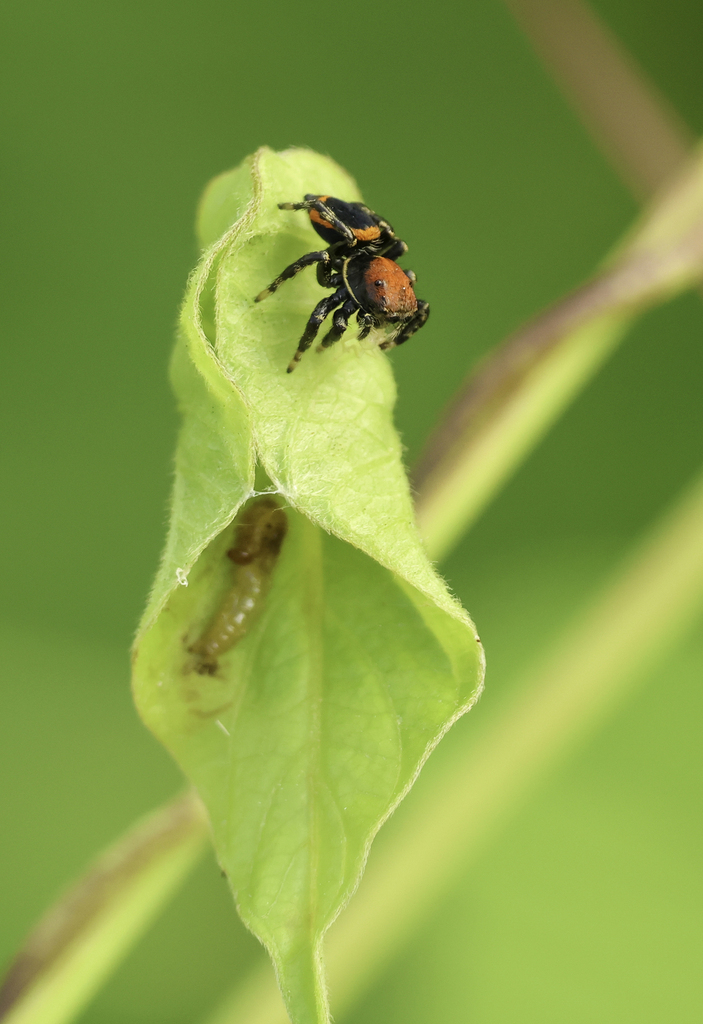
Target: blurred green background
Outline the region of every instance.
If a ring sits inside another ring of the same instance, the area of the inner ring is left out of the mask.
[[[3,90],[2,225],[2,592],[0,597],[2,817],[0,958],[6,960],[47,902],[110,838],[181,785],[178,772],[139,723],[129,701],[127,652],[163,542],[176,418],[165,375],[173,328],[187,273],[195,261],[194,208],[205,181],[260,146],[306,145],[330,154],[357,177],[367,202],[388,217],[412,248],[408,260],[433,311],[428,328],[392,356],[399,380],[398,422],[411,461],[447,398],[473,362],[518,324],[586,276],[635,215],[636,204],[597,151],[499,1],[334,5],[158,1],[6,0],[0,11],[0,76]],[[535,791],[345,1020],[368,1024],[620,1022],[699,1022],[703,1013],[701,828],[703,637],[697,631],[639,687],[634,697]],[[447,745],[472,743],[516,678],[609,573],[614,563],[698,468],[702,447],[703,305],[689,295],[650,314],[518,473],[443,568],[480,628],[490,658],[485,698],[448,738]],[[187,1024],[202,1015],[262,953],[236,920],[225,885],[210,858],[81,1019],[88,1024]],[[600,0],[597,9],[698,134],[703,130],[703,12],[699,0]]]

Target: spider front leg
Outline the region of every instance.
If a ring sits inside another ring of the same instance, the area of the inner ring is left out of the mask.
[[[408,247],[406,243],[399,239],[395,239],[392,243],[389,248],[385,250],[381,250],[379,254],[392,261],[396,261],[408,251]]]
[[[429,316],[430,308],[428,303],[422,300],[418,300],[417,310],[411,319],[407,321],[398,334],[394,337],[382,343],[379,347],[383,350],[387,350],[391,348],[396,347],[404,343],[425,324]]]
[[[265,289],[257,295],[255,301],[260,302],[268,296],[276,291],[283,282],[294,277],[305,268],[316,263],[320,265],[318,272],[318,278],[323,267],[329,267],[330,261],[330,256],[327,250],[311,252],[301,257],[289,266],[273,281],[269,287]]]
[[[319,262],[316,273],[318,283],[324,288],[337,288],[341,286],[343,282],[343,275],[336,269],[337,265],[331,258],[329,262]]]
[[[349,319],[358,308],[357,301],[350,297],[341,308],[336,311],[333,320],[333,325],[318,347],[318,351],[320,352],[337,342],[345,332],[348,326]]]
[[[357,322],[360,328],[358,335],[358,340],[364,340],[369,334],[372,329],[378,325],[376,318],[370,313],[367,312],[360,309],[357,318]]]
[[[292,372],[304,353],[310,346],[314,340],[322,323],[332,310],[341,305],[348,295],[346,287],[341,287],[333,295],[325,297],[317,304],[310,317],[297,349],[287,369],[288,374]]]
[[[318,215],[318,223],[331,228],[339,234],[347,245],[354,247],[357,243],[357,239],[350,227],[342,221],[326,203],[318,197],[310,196],[305,201],[297,203],[278,203],[279,209],[300,211],[298,210],[315,211]]]

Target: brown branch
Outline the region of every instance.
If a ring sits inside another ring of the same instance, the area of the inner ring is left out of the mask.
[[[647,196],[664,184],[684,163],[693,143],[689,130],[639,66],[584,2],[577,0],[503,0],[551,70],[598,144],[639,198]],[[499,345],[478,368],[472,371],[431,434],[411,475],[420,506],[433,479],[448,472],[454,451],[465,448],[489,418],[515,393],[531,368],[583,319],[607,308],[614,292],[606,274],[589,281],[543,312]]]
[[[464,385],[447,406],[439,423],[430,436],[411,474],[412,486],[417,495],[416,506],[422,505],[429,479],[449,457],[455,447],[465,448],[495,411],[516,392],[527,373],[570,331],[606,305],[612,291],[608,279],[597,278],[580,287],[536,317],[508,338],[471,372]]]
[[[201,803],[192,793],[177,798],[136,825],[126,836],[106,851],[86,874],[54,904],[31,932],[11,964],[0,989],[0,1018],[4,1018],[12,1007],[41,975],[45,975],[68,948],[99,916],[104,907],[116,898],[129,882],[145,870],[152,861],[178,847],[188,838],[205,831],[205,820]]]
[[[687,126],[634,59],[588,6],[580,0],[504,0],[536,51],[550,70],[604,154],[638,198],[646,198],[661,186],[683,162],[694,141]]]
[[[631,309],[645,308],[664,297],[677,270],[690,261],[700,262],[703,258],[703,224],[694,221],[675,244],[658,253],[641,246],[625,252],[616,263],[557,302],[507,339],[471,375],[462,389],[449,405],[439,425],[431,435],[412,475],[419,509],[437,476],[451,473],[454,453],[458,448],[463,453],[486,423],[506,406],[513,395],[517,393],[531,370],[561,342],[581,326],[605,313],[619,314]]]

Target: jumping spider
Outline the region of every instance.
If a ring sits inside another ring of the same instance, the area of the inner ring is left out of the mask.
[[[290,374],[313,342],[324,320],[334,309],[333,325],[321,341],[318,351],[329,347],[341,338],[348,326],[349,319],[356,313],[360,339],[366,338],[372,328],[386,324],[397,325],[395,333],[379,345],[382,350],[402,344],[424,325],[429,315],[429,304],[416,298],[414,291],[416,275],[399,267],[396,260],[407,251],[407,243],[397,238],[390,224],[363,204],[346,202],[330,196],[307,194],[301,203],[278,203],[280,209],[308,211],[312,226],[328,245],[327,249],[307,253],[287,267],[256,299],[257,303],[272,294],[281,284],[312,264],[317,264],[317,280],[322,287],[335,289],[333,294],[324,298],[315,306],[288,369]]]

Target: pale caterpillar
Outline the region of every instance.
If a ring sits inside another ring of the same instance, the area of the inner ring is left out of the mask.
[[[198,656],[197,671],[201,674],[214,674],[217,670],[219,657],[230,649],[244,637],[261,610],[287,529],[287,517],[273,497],[264,496],[256,500],[246,508],[236,529],[233,547],[227,551],[227,556],[234,564],[232,584],[210,624],[202,635],[188,650]]]

